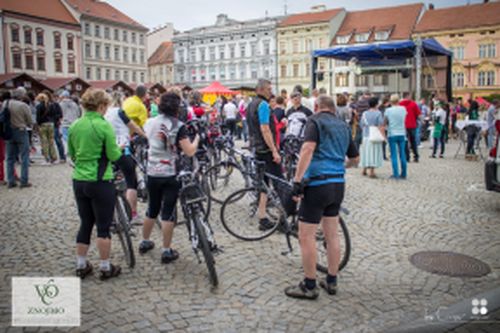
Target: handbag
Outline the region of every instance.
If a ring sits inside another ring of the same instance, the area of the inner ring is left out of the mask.
[[[374,143],[381,143],[385,141],[385,137],[383,136],[381,132],[377,126],[369,126],[369,132],[368,141]]]

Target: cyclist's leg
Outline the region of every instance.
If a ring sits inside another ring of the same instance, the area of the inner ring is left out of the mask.
[[[316,234],[319,222],[319,220],[314,222],[310,221],[306,222],[301,220],[299,222],[299,242],[301,250],[302,260],[305,278],[307,279],[316,280],[316,265],[317,259],[316,238]]]
[[[95,222],[95,218],[91,203],[91,199],[85,195],[85,188],[87,184],[83,182],[73,181],[73,188],[78,211],[81,223],[77,234],[76,241],[76,250],[77,256],[83,258],[87,256],[88,249],[90,243],[92,230]],[[86,263],[84,258],[80,264],[80,268],[84,268]]]
[[[340,253],[340,241],[338,229],[339,225],[339,211],[344,197],[345,187],[345,183],[335,183],[327,185],[330,194],[331,202],[325,209],[323,214],[322,223],[323,230],[325,239],[327,244],[328,274],[332,277],[336,277],[339,267],[341,254]]]
[[[162,186],[164,182],[164,178],[154,177],[148,177],[147,187],[148,193],[148,208],[146,213],[146,217],[144,221],[143,228],[143,241],[149,241],[150,236],[156,220],[161,209],[162,199]]]
[[[179,183],[176,181],[175,177],[171,177],[165,185],[162,190],[162,201],[161,218],[162,224],[163,244],[163,248],[167,249],[171,248],[171,245],[175,223],[175,210],[180,187]]]
[[[114,213],[116,198],[114,184],[110,182],[99,182],[91,185],[89,193],[92,199],[92,207],[95,217],[95,222],[97,230],[97,247],[102,261],[103,260],[109,260],[111,245],[111,238],[110,229]]]
[[[115,163],[118,165],[124,176],[126,181],[127,187],[126,197],[128,202],[130,205],[132,212],[132,218],[134,219],[137,215],[137,177],[135,168],[135,164],[131,156],[122,155],[119,160]]]

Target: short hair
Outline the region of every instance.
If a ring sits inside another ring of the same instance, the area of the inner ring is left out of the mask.
[[[102,105],[110,106],[111,102],[111,98],[109,94],[105,90],[101,89],[93,88],[88,88],[81,98],[81,103],[84,109],[90,111],[97,111],[98,107]]]
[[[277,96],[276,99],[276,103],[280,105],[284,104],[284,98],[281,96]]]
[[[292,98],[298,97],[302,97],[302,93],[298,91],[293,91],[291,95],[289,96]]]
[[[112,105],[116,107],[121,107],[122,101],[122,93],[118,91],[114,91],[111,96],[112,98]]]
[[[45,104],[48,104],[49,100],[49,97],[44,93],[39,93],[36,97],[36,101],[38,101]]]
[[[393,104],[399,103],[400,98],[398,94],[391,94],[390,98],[390,102]]]
[[[339,94],[337,97],[336,101],[337,106],[346,106],[347,104],[347,96],[346,98],[345,94]]]
[[[164,115],[172,117],[177,118],[180,106],[181,98],[180,96],[175,93],[171,92],[167,92],[161,96],[160,103],[158,107],[158,112]]]
[[[143,98],[146,94],[147,92],[147,88],[143,85],[138,85],[135,90],[135,95],[139,97],[139,98]]]
[[[377,106],[379,102],[379,99],[376,97],[371,97],[368,102],[370,108],[373,108]]]
[[[303,87],[300,85],[296,85],[293,90],[294,92],[298,92],[302,94],[303,94]]]
[[[256,86],[256,90],[260,90],[267,86],[267,85],[271,85],[271,81],[267,79],[259,79]]]
[[[24,87],[18,87],[12,91],[12,98],[17,99],[21,99],[25,96],[26,96],[27,91],[26,90]]]
[[[6,90],[1,90],[0,93],[0,101],[4,101],[9,99],[11,98],[11,94],[10,91]]]
[[[284,94],[282,93],[287,94],[287,90],[285,89],[281,89],[281,94]]]
[[[493,99],[492,102],[493,105],[496,106],[499,104],[499,100],[497,99]]]
[[[403,92],[402,97],[403,95],[403,99],[406,99],[411,97],[411,96],[410,92]]]
[[[316,102],[318,106],[318,109],[323,109],[325,108],[330,110],[333,112],[335,112],[336,108],[335,109],[335,104],[332,97],[331,97],[327,95],[323,94],[319,96],[318,97],[316,101]]]

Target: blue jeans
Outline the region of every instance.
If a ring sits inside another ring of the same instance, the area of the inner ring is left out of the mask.
[[[406,151],[405,153],[406,147],[406,137],[403,135],[400,136],[393,136],[389,137],[389,142],[391,157],[392,166],[393,172],[393,176],[396,178],[407,178],[407,166]],[[398,155],[401,165],[401,174],[399,174],[398,161]]]
[[[421,142],[421,125],[420,121],[418,121],[416,130],[415,137],[417,147],[420,146]]]
[[[16,160],[20,154],[21,172],[21,184],[28,184],[29,153],[30,149],[29,145],[29,141],[28,132],[25,130],[13,129],[13,134],[12,139],[6,142],[7,164],[7,180],[10,185],[15,183],[14,171]]]
[[[60,127],[55,127],[54,130],[54,137],[58,152],[59,156],[59,159],[65,161],[66,159],[64,146],[62,140],[62,136],[60,131]]]
[[[242,130],[243,134],[244,142],[247,142],[248,136],[248,124],[246,119],[242,120],[243,129]]]
[[[63,139],[66,142],[68,142],[69,128],[69,126],[64,126],[62,127],[61,127]]]

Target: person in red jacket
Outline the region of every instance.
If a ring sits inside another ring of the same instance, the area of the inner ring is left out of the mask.
[[[406,156],[408,163],[410,160],[410,156],[409,147],[410,145],[414,156],[414,162],[418,162],[419,160],[418,148],[416,138],[417,120],[420,116],[421,112],[417,104],[412,100],[409,92],[405,92],[403,95],[403,99],[400,101],[400,105],[406,107],[407,113],[405,120],[405,124],[407,135],[407,141],[410,143],[406,145]]]

